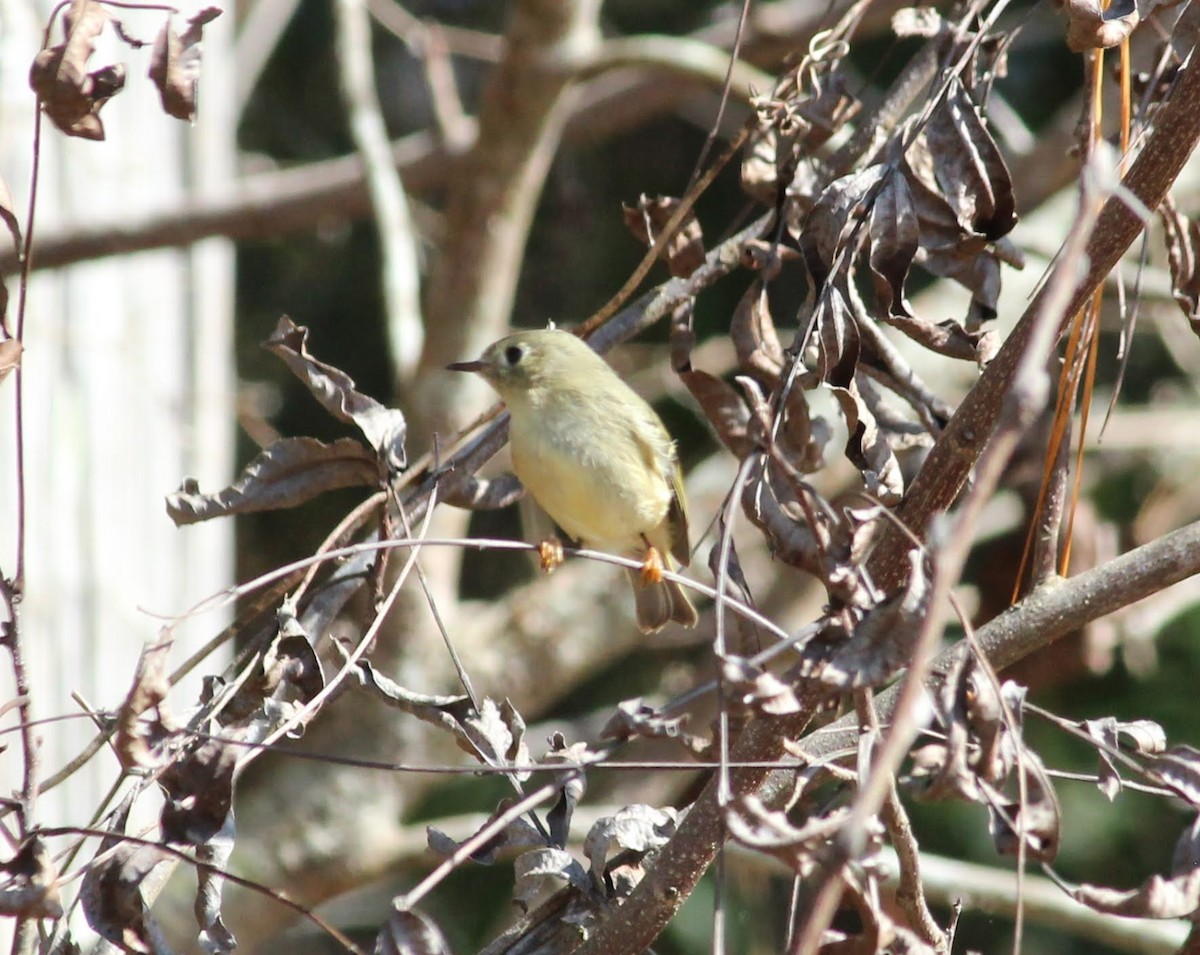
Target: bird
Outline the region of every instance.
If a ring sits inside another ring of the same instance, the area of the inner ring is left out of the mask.
[[[534,499],[565,534],[585,547],[643,559],[642,568],[627,572],[634,591],[637,624],[643,633],[654,633],[673,621],[690,628],[697,624],[697,612],[678,583],[662,576],[662,570],[690,563],[687,509],[676,446],[659,416],[586,342],[563,329],[517,331],[489,345],[478,360],[452,363],[448,370],[477,373],[498,393],[510,414],[510,441],[513,470]],[[543,567],[553,570],[552,550],[542,546]]]

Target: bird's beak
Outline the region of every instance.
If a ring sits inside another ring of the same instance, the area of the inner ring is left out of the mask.
[[[474,360],[473,361],[455,362],[446,366],[446,370],[462,372],[482,372],[487,366],[482,360]]]

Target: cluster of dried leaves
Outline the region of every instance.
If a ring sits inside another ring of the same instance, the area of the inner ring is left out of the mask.
[[[134,49],[148,44],[130,35],[109,8],[96,0],[73,0],[62,15],[63,40],[53,46],[48,28],[43,50],[36,57],[30,71],[30,83],[48,117],[63,133],[85,139],[104,140],[105,133],[100,111],[107,102],[125,88],[126,68],[122,62],[89,69],[97,38],[109,24],[120,39]],[[200,46],[204,26],[221,14],[221,9],[209,6],[189,18],[182,34],[176,30],[169,14],[153,43],[148,76],[159,92],[163,108],[170,116],[189,121],[195,119],[200,71]]]
[[[92,68],[97,39],[109,25],[119,41],[136,50],[149,44],[133,36],[109,8],[97,0],[70,0],[57,6],[44,32],[43,47],[30,66],[29,83],[37,98],[38,107],[63,134],[97,142],[106,138],[100,109],[125,87],[127,69],[122,62]],[[172,117],[190,122],[196,117],[204,26],[223,13],[217,6],[205,7],[188,19],[182,34],[174,27],[174,13],[169,11],[152,45],[148,77],[158,91],[164,111]],[[8,322],[9,290],[4,276],[0,276],[0,382],[20,364],[23,345]],[[0,215],[23,261],[29,256],[7,184],[0,178]],[[52,44],[55,22],[61,21],[62,40]],[[126,9],[138,9],[138,3],[122,4]]]
[[[932,916],[921,892],[916,842],[895,789],[925,800],[964,800],[986,807],[997,853],[1050,866],[1061,842],[1062,818],[1052,779],[1021,733],[1028,709],[1021,687],[1000,681],[969,646],[934,681],[929,715],[883,810],[860,820],[852,800],[886,734],[871,694],[905,669],[930,609],[930,566],[914,536],[903,586],[890,593],[874,580],[869,556],[874,536],[906,493],[904,475],[937,440],[954,411],[918,374],[881,329],[887,326],[943,357],[986,367],[1000,346],[993,328],[1003,264],[1020,266],[1020,254],[1006,238],[1016,222],[1013,183],[985,119],[989,91],[1004,69],[1009,40],[970,17],[951,23],[929,9],[905,11],[894,20],[897,34],[925,38],[909,72],[924,80],[866,117],[842,71],[859,12],[857,6],[835,29],[825,31],[773,90],[758,97],[742,167],[743,186],[769,213],[749,238],[708,250],[687,198],[646,200],[625,212],[632,231],[663,258],[683,292],[672,299],[672,365],[741,469],[733,497],[781,563],[822,583],[827,610],[802,636],[750,657],[716,646],[726,723],[710,735],[689,732],[671,706],[620,705],[599,746],[555,736],[537,760],[525,741],[525,721],[510,700],[423,694],[398,685],[353,652],[332,644],[321,660],[329,622],[367,581],[382,582],[386,549],[373,545],[425,516],[438,498],[479,505],[469,473],[502,439],[495,429],[445,465],[429,458],[408,466],[405,416],[359,392],[348,375],[308,353],[307,331],[283,317],[266,345],[308,388],[326,411],[361,434],[331,442],[285,437],[263,451],[229,488],[208,494],[189,481],[167,500],[168,513],[179,524],[304,503],[325,490],[364,486],[377,494],[324,548],[342,562],[287,577],[235,626],[246,648],[223,677],[210,677],[193,716],[178,721],[170,711],[165,639],[147,648],[123,706],[105,729],[133,785],[100,823],[104,836],[78,896],[91,927],[125,952],[164,952],[168,946],[148,907],[149,877],[163,863],[188,857],[199,873],[195,910],[204,951],[231,952],[237,944],[221,918],[221,891],[235,834],[232,804],[238,774],[266,743],[298,731],[348,687],[446,734],[484,770],[505,774],[514,791],[474,836],[460,842],[431,827],[428,845],[448,862],[396,903],[375,945],[382,952],[445,952],[441,932],[414,908],[453,866],[512,855],[522,919],[487,950],[570,950],[616,918],[672,841],[683,837],[680,810],[635,804],[593,823],[582,839],[583,861],[570,851],[572,819],[590,768],[636,738],[672,742],[687,757],[720,763],[739,727],[789,716],[809,718],[850,692],[867,732],[849,758],[812,759],[800,742],[780,740],[792,761],[782,797],[729,785],[729,767],[719,763],[721,825],[731,840],[782,863],[802,885],[834,876],[859,919],[854,933],[817,925],[821,952],[947,951],[951,936]],[[68,134],[101,139],[100,108],[123,84],[123,68],[87,69],[95,37],[109,21],[126,41],[120,24],[98,3],[75,0],[64,15],[64,41],[39,53],[31,80],[48,115]],[[1101,761],[1098,783],[1111,800],[1121,793],[1121,768],[1182,801],[1200,818],[1200,753],[1171,747],[1154,724],[1100,720],[1066,729],[1092,741]],[[1182,834],[1169,874],[1128,893],[1091,886],[1068,887],[1075,898],[1098,911],[1161,918],[1193,915],[1200,906],[1200,826]],[[717,272],[740,267],[757,273],[728,324],[738,363],[733,381],[692,366],[694,299]],[[31,919],[61,916],[58,874],[42,833],[30,835],[4,867],[0,912]],[[195,114],[195,47],[212,10],[194,16],[181,36],[165,25],[150,72],[171,115]],[[829,395],[849,434],[841,451],[862,477],[862,505],[834,506],[806,479],[825,465],[831,429],[812,408],[817,393]],[[1196,324],[1196,226],[1171,207],[1163,209],[1178,299]],[[915,310],[906,289],[913,268],[961,284],[971,295],[965,316],[938,321]],[[1123,14],[1070,3],[1071,43],[1111,45],[1110,24]],[[711,560],[719,592],[753,604],[733,543],[724,535]],[[883,904],[877,855],[887,841],[897,846],[907,887],[898,911]],[[127,830],[132,805],[154,791],[163,798],[155,838],[143,841]],[[798,332],[784,344],[773,309],[774,290],[803,289]],[[69,952],[72,941],[63,919],[47,950]],[[279,607],[265,625],[261,607]]]

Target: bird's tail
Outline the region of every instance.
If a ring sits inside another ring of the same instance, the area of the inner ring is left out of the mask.
[[[696,625],[698,619],[697,612],[678,583],[664,578],[656,582],[648,582],[643,579],[643,573],[639,570],[629,569],[629,576],[634,591],[637,623],[642,633],[653,633],[661,629],[668,623],[673,621],[690,628]]]

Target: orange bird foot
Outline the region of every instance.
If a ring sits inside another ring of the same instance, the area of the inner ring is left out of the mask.
[[[537,546],[541,569],[548,574],[553,572],[564,561],[563,544],[556,538],[548,538],[539,542]]]
[[[643,586],[649,586],[661,583],[663,579],[664,562],[656,547],[650,546],[644,559],[641,569],[641,579]]]

